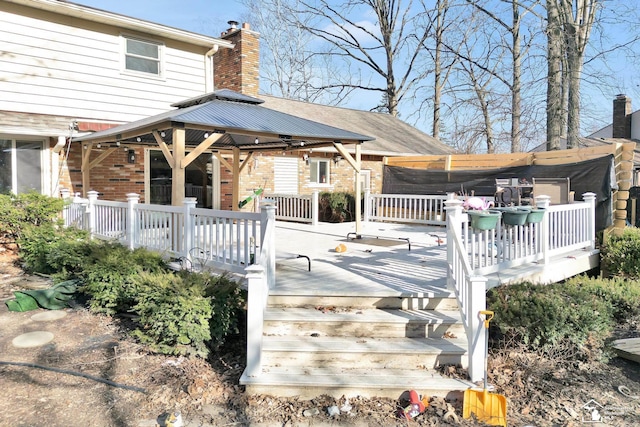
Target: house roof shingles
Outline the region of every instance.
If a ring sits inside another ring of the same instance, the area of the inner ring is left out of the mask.
[[[369,154],[386,156],[405,155],[423,155],[448,154],[456,152],[453,148],[409,125],[396,117],[387,114],[337,107],[328,106],[265,95],[260,95],[265,107],[322,123],[337,126],[355,132],[374,136],[376,140],[367,142],[362,148],[363,154]]]

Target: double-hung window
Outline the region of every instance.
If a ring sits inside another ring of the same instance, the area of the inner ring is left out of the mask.
[[[126,72],[143,73],[159,77],[163,75],[162,59],[163,45],[159,43],[149,41],[131,37],[123,36],[124,44],[124,68]]]
[[[329,160],[322,160],[310,159],[310,184],[317,184],[321,185],[324,184],[329,185],[329,179],[330,167]]]

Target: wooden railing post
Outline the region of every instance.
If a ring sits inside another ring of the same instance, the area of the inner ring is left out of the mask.
[[[270,289],[275,286],[275,254],[276,250],[275,245],[275,239],[265,242],[265,236],[269,230],[270,231],[269,235],[274,236],[275,234],[275,218],[276,206],[272,204],[264,204],[261,207],[261,246],[262,244],[261,252],[268,255],[266,262],[266,273],[268,288]],[[264,247],[265,243],[272,245],[268,248]]]
[[[596,206],[596,199],[597,195],[592,192],[587,192],[582,195],[583,199],[589,206],[589,213],[587,229],[587,234],[589,242],[590,242],[589,249],[593,250],[596,246],[596,237],[595,232],[596,226],[595,222]]]
[[[317,226],[319,221],[319,191],[315,189],[312,193],[311,206],[311,223],[313,226]]]
[[[183,201],[183,206],[184,210],[183,213],[184,217],[183,221],[184,225],[183,236],[181,255],[188,258],[190,263],[192,261],[189,257],[189,252],[191,247],[196,246],[193,244],[194,228],[194,223],[193,219],[191,215],[191,211],[196,208],[197,199],[194,197],[185,197]]]
[[[462,230],[462,223],[463,207],[462,209],[463,202],[457,199],[449,198],[445,203],[447,236],[447,259],[450,266],[454,258],[454,250],[453,243],[455,240],[453,229],[454,228],[459,231],[461,236]],[[451,269],[449,269],[447,280],[447,285],[450,290],[453,290],[453,279],[451,276]]]
[[[126,193],[127,201],[127,212],[126,235],[126,241],[127,247],[131,250],[133,250],[135,246],[135,238],[137,234],[137,216],[134,207],[139,201],[139,195],[135,193]]]
[[[550,204],[550,196],[545,195],[535,196],[535,203],[537,208],[545,209],[545,211],[542,222],[540,224],[541,228],[540,233],[541,241],[542,263],[547,265],[549,261],[550,238],[549,215],[547,211]]]
[[[95,190],[87,191],[88,207],[88,230],[92,238],[95,230],[96,219],[96,215],[95,202],[97,201],[99,193]]]
[[[471,276],[469,279],[469,291],[467,295],[468,299],[466,302],[466,318],[468,323],[467,330],[468,352],[468,371],[470,379],[473,383],[484,378],[484,361],[485,355],[488,349],[486,335],[488,332],[484,327],[483,322],[484,318],[479,315],[480,311],[486,310],[486,285],[488,278],[481,276]]]
[[[247,349],[246,372],[248,376],[258,376],[261,372],[261,360],[263,341],[263,335],[264,313],[267,301],[268,292],[264,268],[257,263],[246,268],[246,275],[248,292],[247,303]]]

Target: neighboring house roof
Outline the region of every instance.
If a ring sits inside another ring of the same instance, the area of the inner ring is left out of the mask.
[[[186,144],[191,145],[202,143],[205,133],[225,133],[224,137],[214,144],[218,147],[238,147],[249,152],[270,149],[301,149],[341,142],[350,143],[370,141],[372,137],[338,128],[274,110],[263,106],[262,100],[228,90],[220,90],[212,93],[173,104],[177,109],[102,131],[74,138],[74,141],[91,142],[126,141],[142,143],[156,144],[152,131],[173,128],[177,123],[183,124],[186,129]],[[170,143],[172,135],[165,135],[165,142]]]
[[[233,44],[225,40],[191,32],[111,12],[74,3],[63,0],[3,0],[5,1],[51,12],[95,22],[102,24],[106,24],[143,32],[147,34],[184,42],[200,46],[211,47],[215,46],[233,48]]]
[[[259,95],[265,101],[263,105],[274,110],[323,123],[332,125],[355,132],[373,136],[376,139],[362,146],[362,154],[368,154],[386,156],[447,154],[456,152],[453,148],[409,125],[396,117],[388,114],[329,106],[287,99],[266,95]]]

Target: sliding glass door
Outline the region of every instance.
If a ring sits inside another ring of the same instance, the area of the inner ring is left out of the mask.
[[[42,192],[43,184],[42,157],[43,147],[43,141],[37,141],[6,139],[0,139],[0,193],[22,193],[32,191]]]

